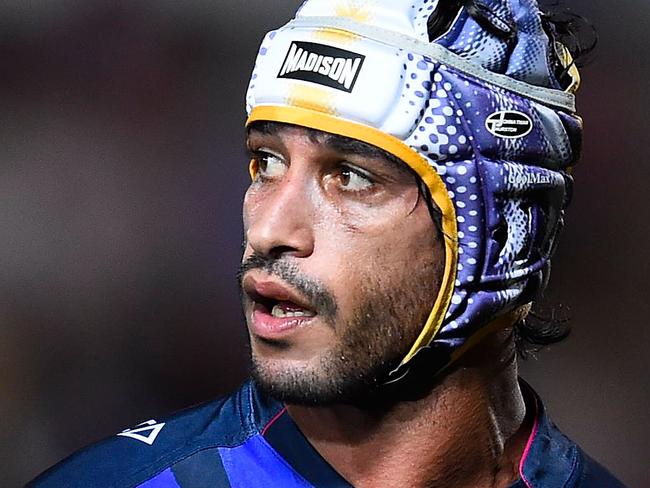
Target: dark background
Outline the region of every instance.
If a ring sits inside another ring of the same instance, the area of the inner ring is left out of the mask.
[[[219,395],[236,386],[246,374],[246,348],[235,280],[241,240],[240,205],[248,179],[243,149],[244,91],[262,33],[288,20],[300,2],[170,0],[33,2],[6,0],[0,3],[0,322],[0,454],[3,486],[18,486],[80,446],[180,408]],[[575,330],[570,339],[523,366],[523,376],[539,390],[559,426],[633,488],[649,482],[649,456],[648,305],[649,220],[647,147],[650,3],[644,0],[621,2],[567,0],[567,4],[591,19],[601,34],[600,48],[593,64],[586,68],[578,105],[586,121],[585,156],[577,169],[575,198],[557,257],[546,301],[570,312]]]

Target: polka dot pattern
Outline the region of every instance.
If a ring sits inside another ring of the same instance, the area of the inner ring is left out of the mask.
[[[530,282],[543,282],[539,275],[547,271],[550,252],[559,224],[568,176],[562,172],[571,159],[571,142],[557,112],[504,90],[464,75],[425,57],[402,52],[405,84],[399,108],[413,121],[411,131],[405,142],[416,151],[425,156],[446,185],[457,215],[459,253],[454,291],[444,324],[436,340],[456,346],[495,316],[530,301]],[[458,54],[494,71],[505,72],[509,67],[511,45],[487,33],[471,18],[461,15],[455,27],[439,42]],[[486,129],[485,118],[501,110],[524,112],[533,122],[533,130],[526,138],[497,138]],[[540,190],[559,196],[546,208],[534,199]],[[505,2],[491,2],[500,4],[494,11],[512,24],[515,20]],[[537,168],[541,161],[550,169]],[[552,219],[542,219],[543,215],[553,215]]]
[[[246,96],[246,106],[247,112],[249,114],[255,104],[255,89],[259,75],[260,66],[260,62],[267,54],[271,44],[277,33],[275,30],[267,33],[263,40],[259,49],[258,56],[254,65]]]

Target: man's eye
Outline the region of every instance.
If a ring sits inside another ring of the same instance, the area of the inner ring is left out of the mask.
[[[362,191],[370,189],[373,185],[373,181],[368,176],[361,173],[361,172],[348,167],[342,167],[338,175],[341,187],[348,191]]]
[[[281,176],[286,172],[286,163],[278,156],[270,153],[260,152],[255,157],[257,165],[257,174],[264,178],[273,178]]]

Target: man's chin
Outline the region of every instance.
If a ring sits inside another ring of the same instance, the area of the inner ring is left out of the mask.
[[[324,391],[322,379],[304,362],[299,363],[285,358],[279,360],[255,357],[252,359],[251,376],[263,392],[284,403],[306,405],[322,405]]]
[[[339,404],[351,404],[358,405],[366,402],[374,397],[378,391],[378,383],[375,375],[370,374],[370,380],[359,374],[348,370],[338,370],[334,367],[313,366],[303,363],[299,365],[292,361],[280,361],[252,359],[251,376],[263,392],[281,402],[293,405],[316,406],[329,406]]]

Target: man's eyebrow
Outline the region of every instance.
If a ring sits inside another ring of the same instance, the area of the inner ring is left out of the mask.
[[[314,131],[322,144],[342,154],[352,155],[372,159],[382,159],[386,161],[395,169],[404,174],[415,174],[409,166],[398,157],[382,149],[362,141],[338,135]]]
[[[351,154],[373,158],[382,158],[390,160],[395,159],[398,161],[395,157],[383,150],[361,141],[338,135],[330,134],[319,134],[319,142],[336,151],[347,154]],[[405,164],[400,161],[399,164]]]

